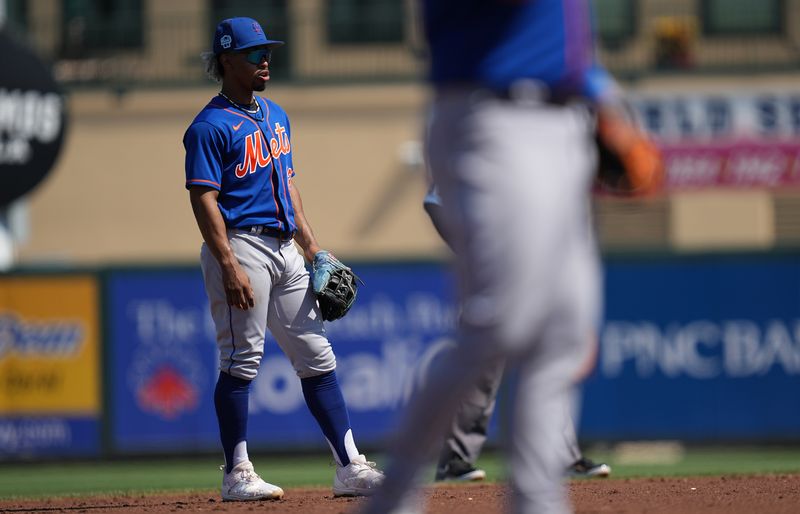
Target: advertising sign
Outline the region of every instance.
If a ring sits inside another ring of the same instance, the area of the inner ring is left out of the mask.
[[[193,269],[156,271],[117,271],[109,276],[110,354],[112,384],[111,418],[114,449],[124,452],[201,449],[217,449],[219,442],[212,395],[218,374],[215,335],[200,271]],[[448,294],[448,277],[439,265],[407,265],[359,265],[356,270],[365,283],[353,308],[345,318],[325,325],[337,356],[337,374],[348,404],[357,441],[363,443],[380,442],[392,425],[395,416],[437,351],[449,344],[455,312]],[[314,420],[305,407],[300,382],[289,362],[269,336],[259,374],[251,387],[249,439],[250,447],[286,445],[327,447]]]
[[[99,360],[98,285],[92,276],[9,276],[0,278],[0,456],[18,455],[84,455],[96,453],[99,448],[99,423],[101,400]]]
[[[218,437],[213,404],[213,392],[216,379],[217,352],[204,289],[199,268],[189,270],[125,272],[112,273],[108,278],[107,293],[109,324],[108,361],[112,371],[110,384],[111,400],[109,416],[115,450],[182,450],[213,447]]]
[[[800,186],[800,138],[796,142],[756,141],[720,142],[700,144],[694,143],[663,144],[663,150],[666,169],[666,187],[673,189],[717,186],[740,187],[763,187]]]
[[[654,138],[664,152],[666,169],[666,188],[671,189],[701,188],[721,186],[730,187],[765,187],[800,186],[800,96],[795,92],[778,91],[746,92],[731,91],[712,94],[660,95],[654,94],[638,96],[632,102],[641,124]]]
[[[584,387],[582,435],[589,439],[672,438],[691,440],[796,440],[800,431],[800,338],[800,261],[797,256],[751,256],[731,257],[716,256],[657,260],[618,260],[607,263],[607,293],[606,320],[601,332],[598,368]]]
[[[800,354],[800,258],[774,255],[613,259],[606,263],[606,319],[601,329],[597,368],[585,385],[580,428],[581,438],[597,440],[672,438],[715,441],[789,439],[800,433]],[[213,450],[219,446],[213,399],[218,357],[200,270],[116,271],[109,275],[111,411],[113,448],[124,453]],[[457,315],[446,266],[438,264],[371,264],[354,266],[365,283],[352,310],[345,318],[325,325],[337,356],[337,372],[350,412],[357,444],[379,446],[396,426],[397,417],[412,392],[424,381],[432,359],[453,342],[452,335]],[[305,405],[299,379],[275,342],[270,337],[250,399],[249,442],[252,448],[328,448]],[[503,416],[495,416],[490,435],[496,437]]]
[[[5,206],[28,192],[44,179],[51,169],[60,151],[64,137],[66,121],[65,103],[51,72],[31,48],[12,37],[8,32],[0,30],[0,52],[3,56],[3,65],[0,69],[0,207]]]

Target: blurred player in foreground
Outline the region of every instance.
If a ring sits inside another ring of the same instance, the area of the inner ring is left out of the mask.
[[[522,514],[563,514],[571,511],[563,482],[564,470],[571,462],[563,439],[563,413],[573,410],[575,386],[591,366],[593,347],[589,336],[598,325],[600,310],[599,264],[592,238],[589,196],[595,173],[594,125],[589,106],[614,122],[613,145],[623,152],[635,131],[618,115],[618,91],[607,73],[596,63],[588,0],[423,0],[422,7],[431,59],[430,74],[434,95],[426,144],[433,179],[440,189],[445,225],[454,249],[461,312],[457,347],[439,360],[425,386],[412,399],[390,450],[390,461],[383,486],[365,505],[366,514],[422,512],[419,470],[431,458],[459,406],[482,373],[505,362],[518,374],[512,397],[506,454],[511,490],[510,512]]]
[[[505,362],[483,372],[475,385],[461,404],[445,438],[444,444],[440,452],[435,477],[435,481],[479,481],[486,477],[485,471],[475,467],[479,455],[486,441],[489,423],[495,408],[497,394],[503,375]],[[567,446],[572,462],[567,470],[567,474],[574,477],[608,477],[611,472],[610,466],[604,463],[596,463],[592,460],[583,456],[578,443],[573,421],[569,413],[565,412],[563,431],[564,442]],[[431,184],[423,205],[440,237],[452,248],[443,216],[441,199],[435,184]]]
[[[320,247],[304,215],[300,194],[294,181],[290,123],[284,110],[271,100],[253,94],[266,88],[272,49],[284,43],[268,39],[258,23],[249,17],[223,20],[217,27],[211,53],[205,55],[208,74],[222,83],[221,91],[203,108],[186,131],[183,142],[186,150],[186,185],[196,220],[202,235],[201,264],[220,351],[220,370],[215,392],[215,404],[225,461],[222,488],[223,501],[281,499],[284,490],[261,479],[249,459],[246,445],[250,384],[257,375],[262,358],[267,327],[291,362],[301,382],[305,400],[329,444],[337,465],[332,488],[335,496],[354,496],[371,494],[384,477],[355,447],[349,416],[335,372],[336,362],[315,295],[317,283],[340,263]],[[313,263],[314,289],[305,267],[304,258]]]

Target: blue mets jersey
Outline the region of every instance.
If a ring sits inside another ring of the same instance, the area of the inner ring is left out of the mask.
[[[431,55],[430,80],[436,85],[477,84],[494,90],[506,90],[519,79],[534,79],[545,84],[556,94],[566,96],[582,96],[595,101],[610,93],[615,84],[602,67],[596,63],[589,0],[423,0],[425,29]]]
[[[185,133],[183,143],[186,150],[185,168],[187,189],[193,186],[204,186],[219,190],[218,204],[227,228],[245,228],[258,225],[264,225],[286,232],[296,231],[293,208],[287,183],[294,175],[289,120],[282,108],[268,99],[255,97],[261,109],[252,116],[235,107],[223,97],[217,95],[196,117]]]

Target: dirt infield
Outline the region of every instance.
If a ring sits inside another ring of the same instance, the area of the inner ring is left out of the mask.
[[[577,514],[613,513],[626,514],[782,514],[797,513],[800,502],[800,473],[775,475],[680,478],[618,479],[573,481],[569,486]],[[0,501],[0,512],[65,513],[126,513],[143,512],[152,514],[193,512],[268,513],[293,514],[297,513],[348,514],[356,512],[361,499],[333,498],[329,488],[288,489],[284,499],[279,501],[240,503],[223,503],[216,492],[186,494],[95,496],[91,497],[17,501]],[[434,486],[429,489],[428,514],[501,514],[507,497],[505,487],[496,484]]]

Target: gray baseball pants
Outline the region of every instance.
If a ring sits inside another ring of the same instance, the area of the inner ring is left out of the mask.
[[[282,241],[266,235],[257,235],[231,228],[227,232],[231,249],[248,277],[255,296],[255,307],[245,310],[228,306],[219,264],[204,243],[201,249],[201,263],[205,284],[216,329],[216,339],[220,354],[220,370],[241,379],[252,380],[256,377],[264,352],[266,329],[270,330],[284,354],[288,357],[299,378],[313,377],[334,370],[336,366],[335,356],[327,338],[322,318],[310,284],[309,275],[304,262],[293,241]]]
[[[474,467],[487,439],[490,420],[494,412],[499,388],[503,378],[505,365],[501,364],[485,371],[479,378],[472,390],[467,393],[452,422],[440,453],[437,467],[442,470],[454,459],[460,459]],[[569,465],[582,457],[571,412],[565,409],[562,434],[569,456]]]
[[[495,408],[497,394],[503,376],[504,362],[483,372],[474,387],[467,394],[454,417],[440,453],[437,468],[444,469],[455,458],[474,466],[486,441],[490,420]]]
[[[444,358],[426,386],[411,400],[392,449],[384,487],[367,507],[367,513],[394,512],[415,496],[411,487],[424,463],[430,460],[464,397],[486,370],[506,360],[518,373],[511,408],[507,456],[512,494],[511,512],[515,514],[564,514],[571,511],[562,479],[571,457],[563,440],[563,414],[572,410],[576,377],[591,355],[590,335],[599,319],[599,267],[591,233],[588,197],[595,158],[588,115],[582,107],[554,106],[536,102],[518,103],[467,90],[440,93],[436,99],[427,143],[433,177],[439,187],[448,228],[452,233],[462,313],[457,347]]]

